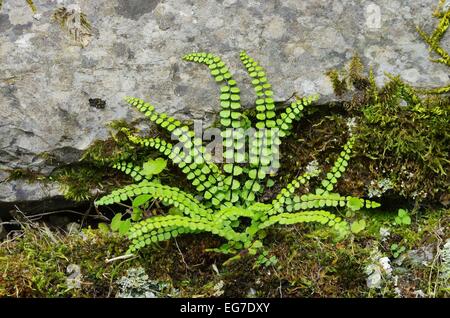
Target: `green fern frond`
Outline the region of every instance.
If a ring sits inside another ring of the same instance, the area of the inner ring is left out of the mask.
[[[248,175],[252,181],[247,181],[244,186],[244,190],[240,196],[247,201],[250,206],[256,198],[255,193],[260,190],[259,180],[264,179],[266,175],[270,173],[269,164],[275,164],[272,159],[274,155],[278,154],[278,148],[271,145],[277,145],[278,136],[270,130],[276,128],[276,119],[275,104],[273,98],[272,85],[268,82],[265,69],[256,61],[252,58],[243,50],[240,54],[240,58],[252,80],[252,84],[257,98],[255,102],[256,106],[256,116],[257,122],[254,127],[261,131],[256,131],[253,135],[253,143],[250,147],[249,156],[250,168]],[[275,165],[274,169],[279,168]]]
[[[226,129],[221,133],[224,140],[224,145],[227,149],[224,154],[224,156],[227,162],[234,162],[224,165],[224,171],[229,175],[224,181],[228,189],[224,192],[225,198],[232,202],[236,202],[239,198],[236,192],[240,185],[239,181],[234,177],[241,173],[242,169],[233,163],[243,162],[246,158],[242,158],[239,150],[244,146],[245,138],[244,133],[239,131],[242,125],[243,116],[241,110],[240,95],[240,91],[230,71],[221,58],[210,53],[200,52],[202,53],[192,53],[184,56],[183,60],[204,64],[208,66],[212,75],[218,84],[223,84],[220,89],[220,102],[222,110],[220,112],[220,123]]]
[[[279,128],[279,137],[282,138],[289,135],[292,128],[292,123],[298,120],[302,117],[302,113],[303,109],[319,99],[319,95],[312,95],[314,96],[305,97],[296,101],[291,103],[291,105],[286,108],[284,112],[280,114],[276,121],[277,125],[277,128]]]
[[[209,68],[212,76],[213,76],[217,83],[227,83],[227,86],[235,86],[236,82],[233,80],[232,75],[229,69],[225,64],[220,57],[217,56],[210,53],[201,52],[197,53],[198,52],[194,52],[183,56],[183,60],[189,61],[193,62],[207,65]]]
[[[213,205],[219,205],[224,198],[218,192],[219,187],[223,188],[227,193],[225,178],[218,167],[208,159],[204,154],[204,149],[201,139],[195,136],[195,133],[186,126],[182,126],[180,121],[166,115],[157,113],[152,105],[140,99],[127,96],[126,101],[134,106],[153,122],[170,132],[181,142],[187,151],[183,152],[179,147],[174,147],[170,144],[160,139],[146,140],[142,140],[137,136],[129,134],[129,138],[136,143],[142,143],[155,148],[169,157],[173,162],[179,166],[199,192],[204,192],[205,198],[210,199],[217,193],[212,202]]]
[[[140,222],[131,227],[129,233],[129,238],[132,243],[129,249],[131,253],[147,245],[161,241],[167,240],[187,232],[208,232],[222,237],[230,241],[240,241],[245,240],[245,234],[237,233],[230,227],[222,226],[219,224],[202,219],[195,219],[183,216],[171,215],[161,217],[153,217]]]
[[[237,87],[236,82],[233,78],[229,69],[221,59],[221,58],[210,53],[200,52],[202,53],[192,53],[184,56],[183,60],[204,64],[208,66],[211,74],[219,84],[224,84],[220,89],[220,102],[222,109],[220,113],[220,122],[224,128],[240,128],[241,126],[242,113],[240,111],[241,107],[240,98],[240,89]]]
[[[212,210],[205,207],[191,195],[175,187],[166,186],[158,183],[145,180],[137,184],[134,184],[115,190],[110,194],[99,199],[96,203],[97,206],[106,205],[123,202],[139,195],[146,194],[151,195],[152,198],[157,199],[169,205],[173,205],[185,214],[190,215],[194,218],[202,217],[210,220]]]
[[[335,161],[331,170],[327,174],[325,179],[321,181],[321,189],[316,190],[319,195],[325,192],[325,191],[330,192],[332,191],[339,178],[340,178],[345,171],[347,166],[350,159],[350,155],[355,141],[355,137],[351,137],[344,146],[336,161]]]
[[[138,98],[132,97],[124,97],[125,101],[134,107],[141,112],[151,121],[164,128],[169,132],[173,132],[177,128],[181,127],[181,122],[172,117],[170,117],[165,114],[160,114],[156,112],[154,106],[149,103],[147,103],[143,100]]]
[[[310,211],[306,211],[295,213],[283,213],[271,216],[265,221],[261,223],[260,228],[264,229],[273,225],[277,223],[284,225],[302,223],[312,223],[310,222],[320,223],[324,225],[327,224],[330,226],[334,226],[342,221],[341,218],[337,217],[333,214],[327,211],[323,210],[314,210]]]
[[[292,198],[293,199],[287,198],[284,203],[286,208],[282,209],[280,208],[279,212],[294,212],[302,210],[306,210],[315,208],[334,207],[339,208],[347,207],[353,210],[358,210],[362,208],[371,209],[380,207],[380,204],[374,201],[359,198],[350,196],[342,196],[336,193],[311,194],[306,194],[299,196],[297,195]]]
[[[257,129],[272,128],[276,127],[276,123],[275,119],[276,115],[275,110],[275,105],[273,99],[273,93],[271,84],[268,82],[265,69],[259,65],[259,63],[247,55],[245,51],[240,52],[240,58],[252,80],[252,84],[257,95],[256,106],[256,110],[257,112],[256,117],[258,121],[255,125]]]
[[[121,130],[127,137],[132,143],[139,145],[143,147],[147,147],[155,149],[167,156],[168,156],[172,153],[173,149],[173,145],[170,143],[158,137],[154,138],[146,138],[136,135],[132,134],[127,128],[122,128]]]
[[[142,173],[142,168],[138,166],[133,165],[131,162],[117,162],[112,165],[112,169],[113,168],[117,169],[131,176],[134,180],[138,182],[145,178],[145,177]]]
[[[291,199],[294,195],[295,191],[308,182],[310,178],[318,175],[319,171],[307,171],[289,183],[286,187],[282,189],[276,197],[271,203],[272,207],[268,212],[269,215],[278,213],[283,212],[283,208],[284,204],[289,203]]]

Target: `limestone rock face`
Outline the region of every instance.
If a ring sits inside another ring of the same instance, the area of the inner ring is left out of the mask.
[[[399,74],[413,85],[426,86],[444,85],[449,79],[447,69],[428,61],[428,49],[416,33],[415,24],[422,25],[427,31],[437,22],[430,17],[437,0],[410,1],[398,0],[353,1],[349,0],[288,0],[284,1],[192,0],[36,0],[37,13],[33,14],[25,0],[5,0],[0,15],[0,169],[28,168],[46,173],[53,169],[39,154],[46,152],[54,155],[60,163],[73,163],[94,140],[107,138],[106,122],[116,119],[132,120],[140,116],[121,101],[124,96],[131,95],[149,100],[160,110],[182,119],[202,119],[206,124],[211,122],[219,106],[217,99],[218,89],[204,67],[181,61],[181,56],[191,51],[207,51],[221,55],[233,71],[243,90],[243,104],[252,105],[253,97],[249,82],[239,60],[239,50],[245,50],[264,65],[274,87],[275,100],[285,100],[295,92],[299,94],[321,93],[323,103],[334,98],[331,86],[324,73],[329,69],[343,66],[356,51],[361,55],[365,63],[373,66],[379,82],[383,81],[385,72]],[[39,190],[41,186],[0,180],[0,202],[35,200],[56,193]],[[84,41],[79,41],[69,32],[52,19],[53,13],[61,6],[76,14],[83,11],[92,27],[90,34],[82,34]],[[96,107],[92,100],[100,101],[104,107]]]

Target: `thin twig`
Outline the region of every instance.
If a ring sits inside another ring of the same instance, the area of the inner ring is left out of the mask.
[[[17,221],[8,221],[6,222],[0,222],[0,226],[5,225],[20,225],[21,223]]]
[[[89,207],[83,215],[83,216],[80,223],[82,228],[83,226],[83,225],[87,217],[94,217],[90,215],[90,212],[93,207],[93,202],[91,202]]]
[[[181,256],[182,260],[185,265],[186,268],[186,273],[187,271],[187,270],[191,270],[190,266],[186,263],[183,253],[182,253],[177,241],[175,237],[174,239],[175,243],[178,250]]]
[[[102,215],[86,215],[86,213],[83,213],[72,210],[58,210],[56,211],[46,212],[38,214],[31,215],[26,218],[31,221],[35,221],[36,218],[39,218],[38,219],[44,216],[60,213],[70,213],[80,215],[84,217],[89,217],[97,219],[110,220]]]
[[[116,202],[116,204],[120,205],[127,208],[132,208],[132,206],[127,205],[120,202]]]
[[[117,260],[128,259],[135,257],[137,256],[133,254],[125,254],[127,255],[123,255],[109,259],[106,259],[105,261],[106,263],[110,263]]]

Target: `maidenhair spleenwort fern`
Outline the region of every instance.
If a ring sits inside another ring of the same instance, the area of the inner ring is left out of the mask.
[[[256,129],[249,126],[249,120],[241,113],[240,91],[228,68],[219,57],[208,53],[194,53],[184,56],[184,60],[205,64],[209,69],[216,82],[220,84],[220,123],[223,128],[221,132],[224,147],[223,158],[225,163],[221,166],[214,161],[201,140],[186,126],[174,118],[156,112],[154,106],[138,98],[128,97],[126,101],[144,114],[149,119],[172,134],[180,142],[175,145],[158,138],[143,138],[123,129],[130,142],[155,149],[166,156],[179,167],[198,192],[196,196],[185,192],[178,188],[164,185],[142,173],[142,168],[126,162],[115,163],[114,167],[132,176],[136,183],[116,190],[95,202],[97,206],[117,203],[144,195],[146,201],[156,199],[175,207],[180,214],[155,216],[133,223],[129,229],[128,236],[131,242],[128,252],[133,253],[150,244],[170,239],[186,233],[210,232],[227,240],[226,244],[215,250],[226,253],[233,253],[246,248],[255,255],[261,247],[266,228],[276,224],[288,224],[316,222],[345,231],[349,224],[326,209],[345,207],[355,210],[378,207],[379,203],[331,192],[338,180],[346,170],[355,138],[350,137],[331,169],[320,183],[320,187],[310,194],[296,195],[296,191],[308,184],[310,179],[322,174],[316,166],[309,167],[280,191],[271,203],[257,203],[258,195],[263,192],[264,180],[268,175],[273,175],[278,167],[278,147],[283,137],[289,135],[293,122],[300,119],[305,108],[317,100],[317,95],[296,100],[280,113],[276,113],[273,94],[264,69],[244,52],[239,55],[251,78],[256,95]],[[249,152],[244,151],[247,139],[250,139]]]

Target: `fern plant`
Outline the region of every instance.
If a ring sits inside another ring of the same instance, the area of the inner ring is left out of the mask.
[[[302,116],[304,110],[317,100],[318,96],[299,98],[281,112],[276,110],[272,90],[265,71],[258,63],[243,51],[239,56],[251,78],[256,95],[256,108],[255,129],[251,129],[249,120],[243,114],[240,99],[240,90],[229,69],[219,57],[209,53],[194,53],[184,56],[184,60],[206,65],[216,82],[220,84],[220,116],[221,134],[225,148],[223,155],[225,163],[222,165],[214,161],[201,140],[195,133],[177,119],[156,112],[154,106],[138,98],[127,97],[126,101],[155,123],[169,132],[178,140],[179,144],[173,144],[160,138],[145,138],[123,129],[131,143],[156,149],[176,164],[196,189],[196,195],[188,193],[178,188],[162,184],[143,172],[143,168],[128,162],[117,162],[114,166],[134,178],[135,183],[116,190],[96,201],[97,206],[115,204],[145,195],[144,200],[138,200],[140,204],[156,199],[167,205],[173,205],[181,213],[155,216],[133,222],[128,231],[130,243],[129,252],[133,253],[148,245],[188,233],[210,232],[225,239],[227,243],[213,250],[226,253],[234,253],[242,249],[248,249],[252,255],[261,250],[266,229],[276,224],[289,224],[315,222],[328,225],[342,232],[348,230],[348,223],[328,210],[343,207],[355,210],[378,207],[379,203],[333,192],[335,185],[347,168],[355,138],[350,137],[330,170],[326,173],[315,191],[301,195],[295,194],[299,189],[307,186],[311,178],[317,177],[322,173],[316,165],[311,165],[284,187],[272,201],[267,203],[258,202],[258,197],[264,190],[264,178],[275,173],[279,166],[277,159],[281,139],[289,135],[294,121],[298,121]],[[248,154],[244,150],[247,138],[250,142]]]

